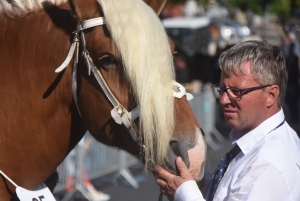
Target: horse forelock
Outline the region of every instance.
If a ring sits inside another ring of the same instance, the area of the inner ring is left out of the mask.
[[[0,15],[4,15],[12,17],[15,16],[22,16],[27,14],[27,13],[36,11],[42,8],[43,7],[43,3],[49,3],[55,5],[59,5],[63,3],[69,1],[67,0],[0,0]]]
[[[147,149],[145,155],[147,159],[151,159],[158,164],[163,165],[171,136],[173,132],[174,124],[174,101],[172,89],[172,81],[174,78],[173,60],[166,33],[159,19],[151,8],[142,1],[138,0],[98,0],[102,7],[106,20],[106,24],[119,51],[122,57],[122,61],[126,72],[130,80],[140,106],[141,112],[140,120],[141,130],[143,134],[144,143]],[[146,166],[150,165],[147,160],[146,161]]]

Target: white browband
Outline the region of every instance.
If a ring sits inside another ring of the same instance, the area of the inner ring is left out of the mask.
[[[97,17],[99,18],[95,18],[87,20],[81,23],[81,29],[79,30],[84,30],[92,27],[99,26],[105,24],[105,18],[101,17]]]
[[[78,25],[77,30],[73,34],[73,40],[68,54],[64,62],[54,71],[57,73],[61,72],[67,67],[75,53],[73,66],[72,81],[72,89],[74,98],[77,108],[80,114],[77,102],[77,68],[79,49],[79,38],[78,33],[80,34],[81,42],[83,46],[83,50],[82,54],[85,60],[88,69],[88,73],[93,72],[96,79],[106,96],[113,106],[113,108],[111,111],[111,115],[115,122],[121,125],[123,123],[130,133],[132,137],[135,141],[138,141],[138,130],[136,127],[134,122],[140,114],[140,110],[139,106],[138,106],[130,112],[125,109],[115,97],[111,91],[103,78],[101,73],[95,65],[89,53],[86,48],[86,44],[83,30],[93,27],[105,24],[105,18],[100,17],[87,20]],[[186,94],[188,100],[190,100],[194,97],[191,94],[187,93],[184,87],[180,84],[174,81],[173,82],[173,93],[174,97],[180,98]]]

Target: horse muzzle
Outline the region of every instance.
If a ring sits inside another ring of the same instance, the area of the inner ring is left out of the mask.
[[[170,172],[178,175],[177,169],[175,161],[178,156],[180,156],[185,163],[189,169],[189,170],[193,177],[197,180],[203,178],[205,160],[206,154],[206,146],[204,141],[203,136],[199,128],[195,128],[195,139],[193,140],[186,137],[184,136],[191,136],[187,134],[185,135],[180,135],[183,136],[177,139],[173,139],[170,141],[169,148],[168,150],[166,159],[167,165],[166,169]]]

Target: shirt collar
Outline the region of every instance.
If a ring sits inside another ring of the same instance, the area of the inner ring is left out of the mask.
[[[283,122],[285,118],[284,115],[282,108],[281,109],[281,110],[272,116],[261,123],[261,124],[251,131],[242,136],[241,135],[239,131],[233,130],[230,133],[230,138],[234,145],[236,142],[240,148],[244,155],[245,155],[252,150],[255,145],[270,132],[272,131],[279,125]]]

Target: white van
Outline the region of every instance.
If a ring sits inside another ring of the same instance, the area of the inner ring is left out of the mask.
[[[209,29],[210,23],[210,19],[204,15],[200,17],[183,17],[167,18],[162,20],[162,23],[165,28],[168,35],[173,41],[175,44],[177,49],[184,51],[187,55],[192,56],[199,53],[205,55],[210,56],[214,56],[216,53],[217,44],[212,40],[211,33]]]

